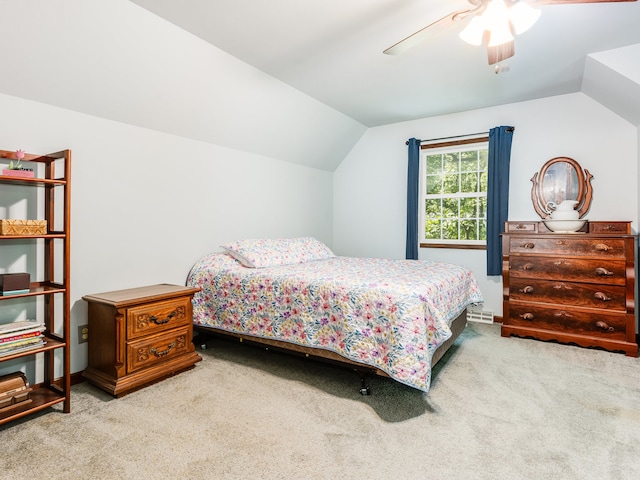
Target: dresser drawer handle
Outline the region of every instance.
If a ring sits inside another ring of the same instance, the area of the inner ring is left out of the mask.
[[[529,321],[533,320],[534,319],[534,315],[531,313],[528,312],[520,315],[519,316],[523,319]]]
[[[612,298],[608,296],[603,292],[596,292],[594,295],[594,296],[597,300],[601,300],[605,302],[612,300],[610,299]]]
[[[522,269],[526,271],[529,271],[534,269],[534,264],[528,263],[524,265],[523,265]]]
[[[605,244],[600,243],[595,245],[595,249],[599,251],[606,251],[604,252],[611,250],[611,247],[610,247]]]
[[[535,244],[532,242],[528,242],[521,245],[522,248],[531,249],[535,248]]]
[[[154,347],[149,350],[149,352],[157,357],[161,357],[165,356],[170,353],[171,350],[176,346],[176,342],[174,341],[168,345],[167,349],[160,351],[159,351]]]
[[[613,274],[613,272],[601,267],[599,267],[595,269],[595,272],[597,276],[612,276]]]
[[[534,292],[534,288],[533,287],[528,285],[523,288],[519,290],[519,292],[525,294],[529,294]]]
[[[160,319],[157,317],[153,315],[150,316],[150,321],[158,325],[160,325],[168,323],[177,313],[174,309],[165,319]]]
[[[612,332],[615,330],[614,327],[609,326],[608,324],[603,321],[599,321],[597,322],[596,323],[596,327],[604,331],[608,332]]]

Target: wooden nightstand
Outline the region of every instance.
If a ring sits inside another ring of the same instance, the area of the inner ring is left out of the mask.
[[[193,333],[191,300],[197,288],[162,284],[83,296],[88,303],[89,341],[88,356],[88,367],[82,375],[93,384],[117,397],[193,367],[201,358],[195,351],[192,341]]]

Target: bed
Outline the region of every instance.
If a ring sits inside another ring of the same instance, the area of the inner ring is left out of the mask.
[[[225,245],[222,252],[211,253],[199,259],[193,266],[187,278],[187,285],[200,288],[193,298],[194,329],[200,333],[214,333],[347,366],[361,375],[361,394],[369,393],[366,376],[372,374],[386,376],[424,392],[429,392],[432,368],[466,326],[466,307],[484,301],[472,271],[458,265],[427,261],[345,257],[336,256],[325,245],[311,237],[304,238],[243,240]]]

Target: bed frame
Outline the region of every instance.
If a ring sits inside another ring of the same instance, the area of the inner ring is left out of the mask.
[[[243,334],[230,332],[209,326],[194,324],[194,331],[205,336],[216,336],[237,339],[241,343],[245,343],[294,355],[303,356],[310,359],[329,363],[353,370],[358,374],[361,380],[360,394],[369,395],[371,390],[367,380],[368,375],[376,376],[389,377],[384,371],[374,367],[348,359],[332,351],[318,348],[304,346],[277,340],[261,338]],[[432,368],[441,359],[467,325],[466,308],[451,324],[452,336],[448,339],[434,352],[432,360]],[[205,341],[197,340],[203,350],[207,348]]]

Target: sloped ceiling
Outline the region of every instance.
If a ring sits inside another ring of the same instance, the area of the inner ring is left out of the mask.
[[[458,35],[463,26],[459,24],[434,29],[426,41],[400,56],[382,55],[384,49],[446,14],[470,6],[466,0],[326,0],[320,2],[303,2],[297,0],[186,0],[131,0],[242,60],[368,126],[374,126],[580,91],[587,55],[640,43],[640,2],[617,2],[540,6],[541,17],[531,29],[516,38],[515,56],[508,60],[509,72],[497,74],[488,64],[484,47],[475,47],[462,42]],[[628,62],[637,65],[640,58],[626,55],[618,63]]]

